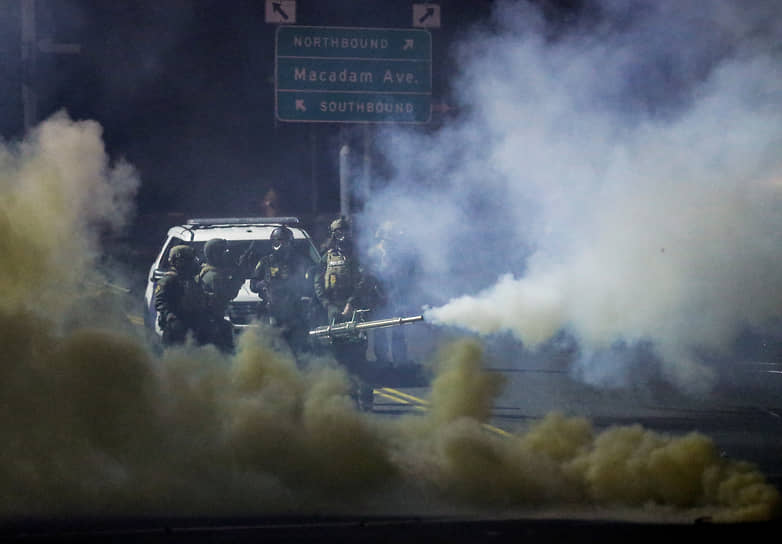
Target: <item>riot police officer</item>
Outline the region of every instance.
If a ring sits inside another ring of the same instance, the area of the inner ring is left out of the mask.
[[[250,257],[252,250],[252,245],[241,257],[238,264],[234,262],[229,250],[227,240],[220,238],[214,238],[207,241],[204,247],[204,254],[205,260],[197,276],[196,280],[202,291],[205,304],[205,312],[202,320],[201,343],[212,343],[222,350],[229,351],[233,348],[233,328],[230,322],[225,319],[229,303],[235,298],[248,275],[246,262]]]
[[[202,313],[205,306],[201,291],[196,282],[197,264],[193,248],[186,245],[178,245],[170,249],[168,257],[170,268],[158,282],[155,288],[155,308],[158,313],[158,323],[163,333],[162,338],[163,344],[167,346],[185,342],[188,334],[192,334],[196,339],[200,336]]]
[[[329,238],[325,246],[325,252],[321,259],[320,268],[314,279],[314,291],[318,300],[326,311],[329,322],[342,322],[352,318],[353,311],[360,308],[362,303],[366,303],[365,296],[366,282],[363,271],[354,252],[351,226],[348,219],[344,217],[340,217],[331,222],[329,229]]]
[[[312,263],[305,256],[295,253],[293,232],[284,225],[274,228],[270,236],[272,251],[258,260],[250,281],[250,289],[258,294],[262,301],[266,318],[271,325],[279,327],[285,340],[297,355],[308,348],[308,337],[310,309],[309,305],[312,300],[312,281],[309,274]]]
[[[319,267],[314,277],[314,293],[326,312],[330,323],[348,321],[354,317],[354,311],[360,309],[369,309],[371,301],[370,282],[364,272],[355,253],[350,222],[343,215],[330,223],[329,235]],[[346,367],[354,381],[355,396],[360,408],[365,410],[371,409],[373,394],[373,377],[366,358],[367,338],[363,334],[355,339],[332,343],[334,355],[338,362]]]
[[[404,314],[408,305],[407,288],[415,272],[415,262],[412,252],[403,248],[404,231],[389,220],[379,226],[375,233],[375,242],[368,252],[371,267],[374,273],[382,277],[382,289],[383,297],[380,305],[378,318]],[[387,331],[383,329],[373,331],[375,357],[379,361],[386,361],[401,365],[408,361],[407,344],[404,329],[400,327],[395,327]]]

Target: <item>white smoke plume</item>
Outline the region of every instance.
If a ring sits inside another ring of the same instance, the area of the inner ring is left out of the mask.
[[[764,327],[782,315],[782,162],[779,153],[782,136],[780,44],[782,21],[774,2],[713,1],[702,5],[639,1],[586,3],[575,19],[553,30],[538,9],[525,2],[499,2],[491,23],[467,36],[455,52],[461,70],[454,92],[461,114],[435,136],[388,134],[380,144],[397,169],[388,189],[368,204],[366,222],[394,220],[406,226],[405,243],[413,246],[420,262],[421,285],[432,301],[427,319],[485,334],[509,331],[534,349],[564,330],[580,343],[582,377],[598,382],[613,372],[600,357],[618,345],[652,344],[666,379],[688,391],[705,391],[714,383],[713,369],[703,360],[727,354],[745,328]]]

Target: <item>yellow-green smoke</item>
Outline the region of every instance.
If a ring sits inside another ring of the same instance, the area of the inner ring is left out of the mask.
[[[471,340],[446,346],[431,363],[437,371],[428,412],[396,418],[383,418],[355,411],[346,372],[327,359],[310,361],[305,369],[273,348],[274,332],[258,328],[241,335],[236,355],[226,356],[212,347],[184,346],[157,354],[121,317],[122,301],[94,294],[88,279],[99,252],[98,229],[122,225],[136,184],[129,166],[111,167],[101,142],[99,126],[92,122],[74,122],[62,113],[43,123],[20,145],[0,150],[0,232],[5,268],[0,278],[0,444],[0,517],[156,515],[257,515],[287,513],[350,514],[471,512],[496,515],[532,511],[628,510],[640,513],[653,509],[682,516],[711,515],[720,520],[765,519],[775,516],[780,496],[751,465],[720,457],[709,437],[693,434],[674,438],[631,425],[597,433],[586,419],[553,413],[520,435],[498,436],[484,429],[503,382],[484,371],[482,346]]]

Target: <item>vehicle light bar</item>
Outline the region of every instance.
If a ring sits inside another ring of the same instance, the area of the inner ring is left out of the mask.
[[[187,225],[196,226],[231,225],[266,224],[287,224],[294,225],[299,224],[300,220],[296,217],[241,217],[237,218],[192,218],[187,220]]]

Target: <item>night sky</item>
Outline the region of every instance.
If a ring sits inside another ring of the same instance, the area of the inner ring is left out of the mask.
[[[241,215],[255,212],[266,186],[273,185],[280,189],[288,211],[295,213],[331,213],[339,210],[338,152],[343,142],[362,147],[365,133],[359,125],[339,124],[282,123],[274,120],[274,24],[266,24],[264,0],[168,0],[162,1],[36,0],[37,38],[82,45],[80,54],[39,53],[33,79],[38,95],[38,119],[42,119],[63,108],[75,119],[96,119],[103,127],[107,150],[113,160],[124,158],[138,169],[142,182],[138,198],[139,214],[179,211],[189,214]],[[393,0],[331,1],[303,0],[297,1],[297,25],[411,28],[412,1]],[[23,74],[21,58],[21,0],[1,0],[0,133],[7,142],[20,139],[24,131],[20,85]],[[490,14],[491,0],[442,0],[441,5],[442,28],[432,29],[433,65],[433,103],[449,103],[449,76],[458,69],[449,46]],[[450,114],[435,113],[430,124],[411,127],[407,130],[434,130]],[[317,188],[317,201],[313,201],[313,182]]]

